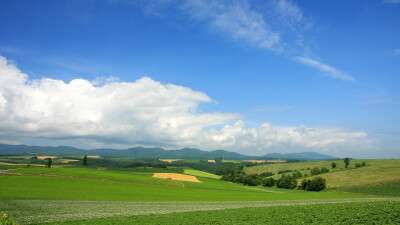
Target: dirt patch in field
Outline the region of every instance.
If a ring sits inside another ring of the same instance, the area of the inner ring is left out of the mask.
[[[58,157],[55,156],[37,156],[37,158],[41,160],[46,160],[44,159],[50,158],[54,159]]]
[[[180,161],[184,159],[158,159],[161,161],[171,163],[176,161]]]
[[[63,163],[76,162],[81,160],[71,159],[61,159],[61,161],[59,162]]]
[[[201,183],[195,176],[179,174],[175,173],[154,173],[153,177],[158,178],[173,180],[186,181],[192,182],[196,182]]]

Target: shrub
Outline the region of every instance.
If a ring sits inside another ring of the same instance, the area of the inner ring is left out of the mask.
[[[311,175],[317,175],[321,173],[321,171],[318,167],[314,167],[311,171],[311,173],[310,171]]]
[[[329,171],[330,170],[325,167],[321,167],[321,173],[328,173]]]
[[[265,172],[259,175],[262,177],[267,177],[272,176],[275,174],[271,172]]]
[[[331,164],[332,169],[336,168],[336,164],[337,163],[333,162]]]
[[[281,170],[283,171],[278,171],[277,175],[278,174],[282,174],[292,172],[292,170]]]
[[[242,181],[243,184],[250,186],[256,186],[260,184],[261,183],[259,177],[257,175],[253,174],[254,175],[244,175]]]
[[[361,167],[361,164],[359,163],[355,163],[355,168],[357,168]]]
[[[16,222],[9,216],[5,214],[1,213],[0,214],[0,224],[5,225],[16,225]]]
[[[297,183],[296,179],[295,179],[291,176],[289,176],[285,174],[283,174],[281,178],[279,178],[276,182],[276,184],[278,188],[293,189],[297,187]]]
[[[366,162],[364,160],[361,165],[362,166],[366,166]]]
[[[300,189],[310,191],[317,191],[317,192],[322,190],[326,188],[326,181],[324,178],[318,177],[316,177],[311,180],[307,179],[303,180],[300,186]]]
[[[275,181],[276,182],[274,178],[266,178],[264,179],[263,180],[262,185],[267,187],[271,187],[275,185]]]
[[[298,171],[297,171],[293,173],[292,176],[294,179],[300,178],[303,177],[302,173]]]

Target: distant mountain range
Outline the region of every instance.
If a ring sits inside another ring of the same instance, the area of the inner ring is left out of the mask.
[[[212,159],[221,158],[234,160],[255,159],[295,159],[305,161],[330,160],[339,159],[334,157],[313,152],[293,153],[285,154],[275,153],[271,153],[261,156],[249,156],[223,150],[205,151],[193,148],[185,148],[177,150],[165,150],[161,148],[150,148],[138,147],[120,150],[116,149],[101,149],[85,150],[67,146],[50,147],[36,146],[0,144],[0,154],[36,154],[40,155],[69,156],[96,155],[112,157],[133,158],[150,158],[173,159]]]

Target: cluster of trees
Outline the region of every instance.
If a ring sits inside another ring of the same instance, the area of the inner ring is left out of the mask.
[[[310,174],[313,175],[318,175],[320,174],[330,172],[328,171],[330,170],[325,167],[317,168],[319,167],[315,167],[311,169]]]
[[[241,167],[232,167],[232,168],[229,172],[229,174],[223,174],[222,179],[221,177],[222,180],[229,181],[235,183],[241,183],[245,185],[251,186],[255,186],[263,184],[264,180],[264,178],[269,177],[274,175],[274,174],[270,172],[266,172],[261,174],[244,174],[241,169],[238,169]]]
[[[314,177],[314,178],[310,180],[311,179],[304,179],[301,184],[298,188],[298,189],[310,191],[317,191],[317,192],[322,190],[326,188],[326,181],[324,178],[318,177]]]

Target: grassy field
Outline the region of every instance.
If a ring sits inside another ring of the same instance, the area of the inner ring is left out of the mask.
[[[331,172],[317,175],[326,179],[328,188],[332,188],[337,189],[360,193],[397,196],[400,194],[400,188],[396,188],[396,184],[400,183],[400,160],[396,159],[382,159],[380,160],[351,160],[350,168],[346,169],[344,168],[344,164],[342,160],[292,163],[265,165],[250,167],[246,168],[245,172],[249,174],[255,173],[259,174],[265,172],[271,172],[276,173],[282,170],[295,170],[300,171],[304,174],[310,175],[310,170],[307,168],[320,167],[327,167]],[[356,168],[354,167],[355,163],[360,163],[365,161],[367,166]],[[332,162],[337,163],[337,168],[333,169],[331,167]],[[389,190],[391,191],[382,192],[377,190],[382,189]],[[275,175],[274,178],[278,178],[282,175]]]
[[[221,176],[205,172],[197,170],[191,169],[184,169],[184,174],[186,174],[196,176],[210,178],[216,179],[220,179],[221,177]]]
[[[276,220],[265,220],[258,218],[263,213],[276,213],[281,218],[286,218],[284,212],[301,214],[305,211],[292,211],[296,208],[308,209],[307,207],[329,208],[333,202],[340,204],[344,201],[365,201],[378,200],[368,194],[373,194],[381,190],[389,196],[399,196],[392,193],[399,190],[399,182],[391,182],[382,184],[378,188],[377,183],[367,185],[359,181],[363,185],[355,186],[344,186],[319,192],[310,192],[298,190],[290,190],[258,186],[252,187],[219,180],[216,176],[200,171],[186,169],[185,173],[196,176],[201,183],[187,182],[153,178],[154,171],[142,168],[145,172],[140,172],[138,168],[116,169],[85,167],[69,168],[65,167],[55,168],[32,167],[0,172],[0,179],[0,187],[0,210],[9,214],[22,224],[71,221],[71,218],[84,220],[75,222],[85,224],[117,224],[126,223],[150,224],[162,221],[166,223],[190,223],[184,219],[190,216],[199,219],[203,218],[208,223],[213,223],[215,218],[224,218],[220,224],[229,224],[233,218],[238,221],[246,220],[250,223],[276,223]],[[344,170],[339,168],[334,172],[322,175],[333,175],[350,172],[359,172],[358,177],[368,179],[380,171],[381,175],[390,171],[396,171],[396,161],[384,160],[375,162],[368,161],[368,166],[355,169]],[[376,214],[377,221],[388,222],[380,217],[381,213],[387,213],[391,216],[398,211],[385,211],[386,204],[396,207],[398,203],[382,203],[374,202],[373,204],[385,204],[380,209],[385,210]],[[357,207],[355,211],[363,210],[369,203],[354,203]],[[318,206],[302,206],[302,204],[318,204],[322,204]],[[292,209],[288,206],[280,206],[287,204],[298,205]],[[339,209],[332,209],[333,212],[342,213]],[[370,187],[375,188],[375,192],[370,192]],[[384,179],[397,176],[392,174]],[[398,200],[390,197],[385,200]],[[377,163],[385,161],[385,165]],[[354,220],[360,223],[364,220]],[[154,213],[158,215],[145,215]],[[357,175],[352,175],[355,180]],[[154,169],[158,172],[162,169]],[[319,214],[314,218],[320,218]],[[358,192],[362,194],[347,192]]]

